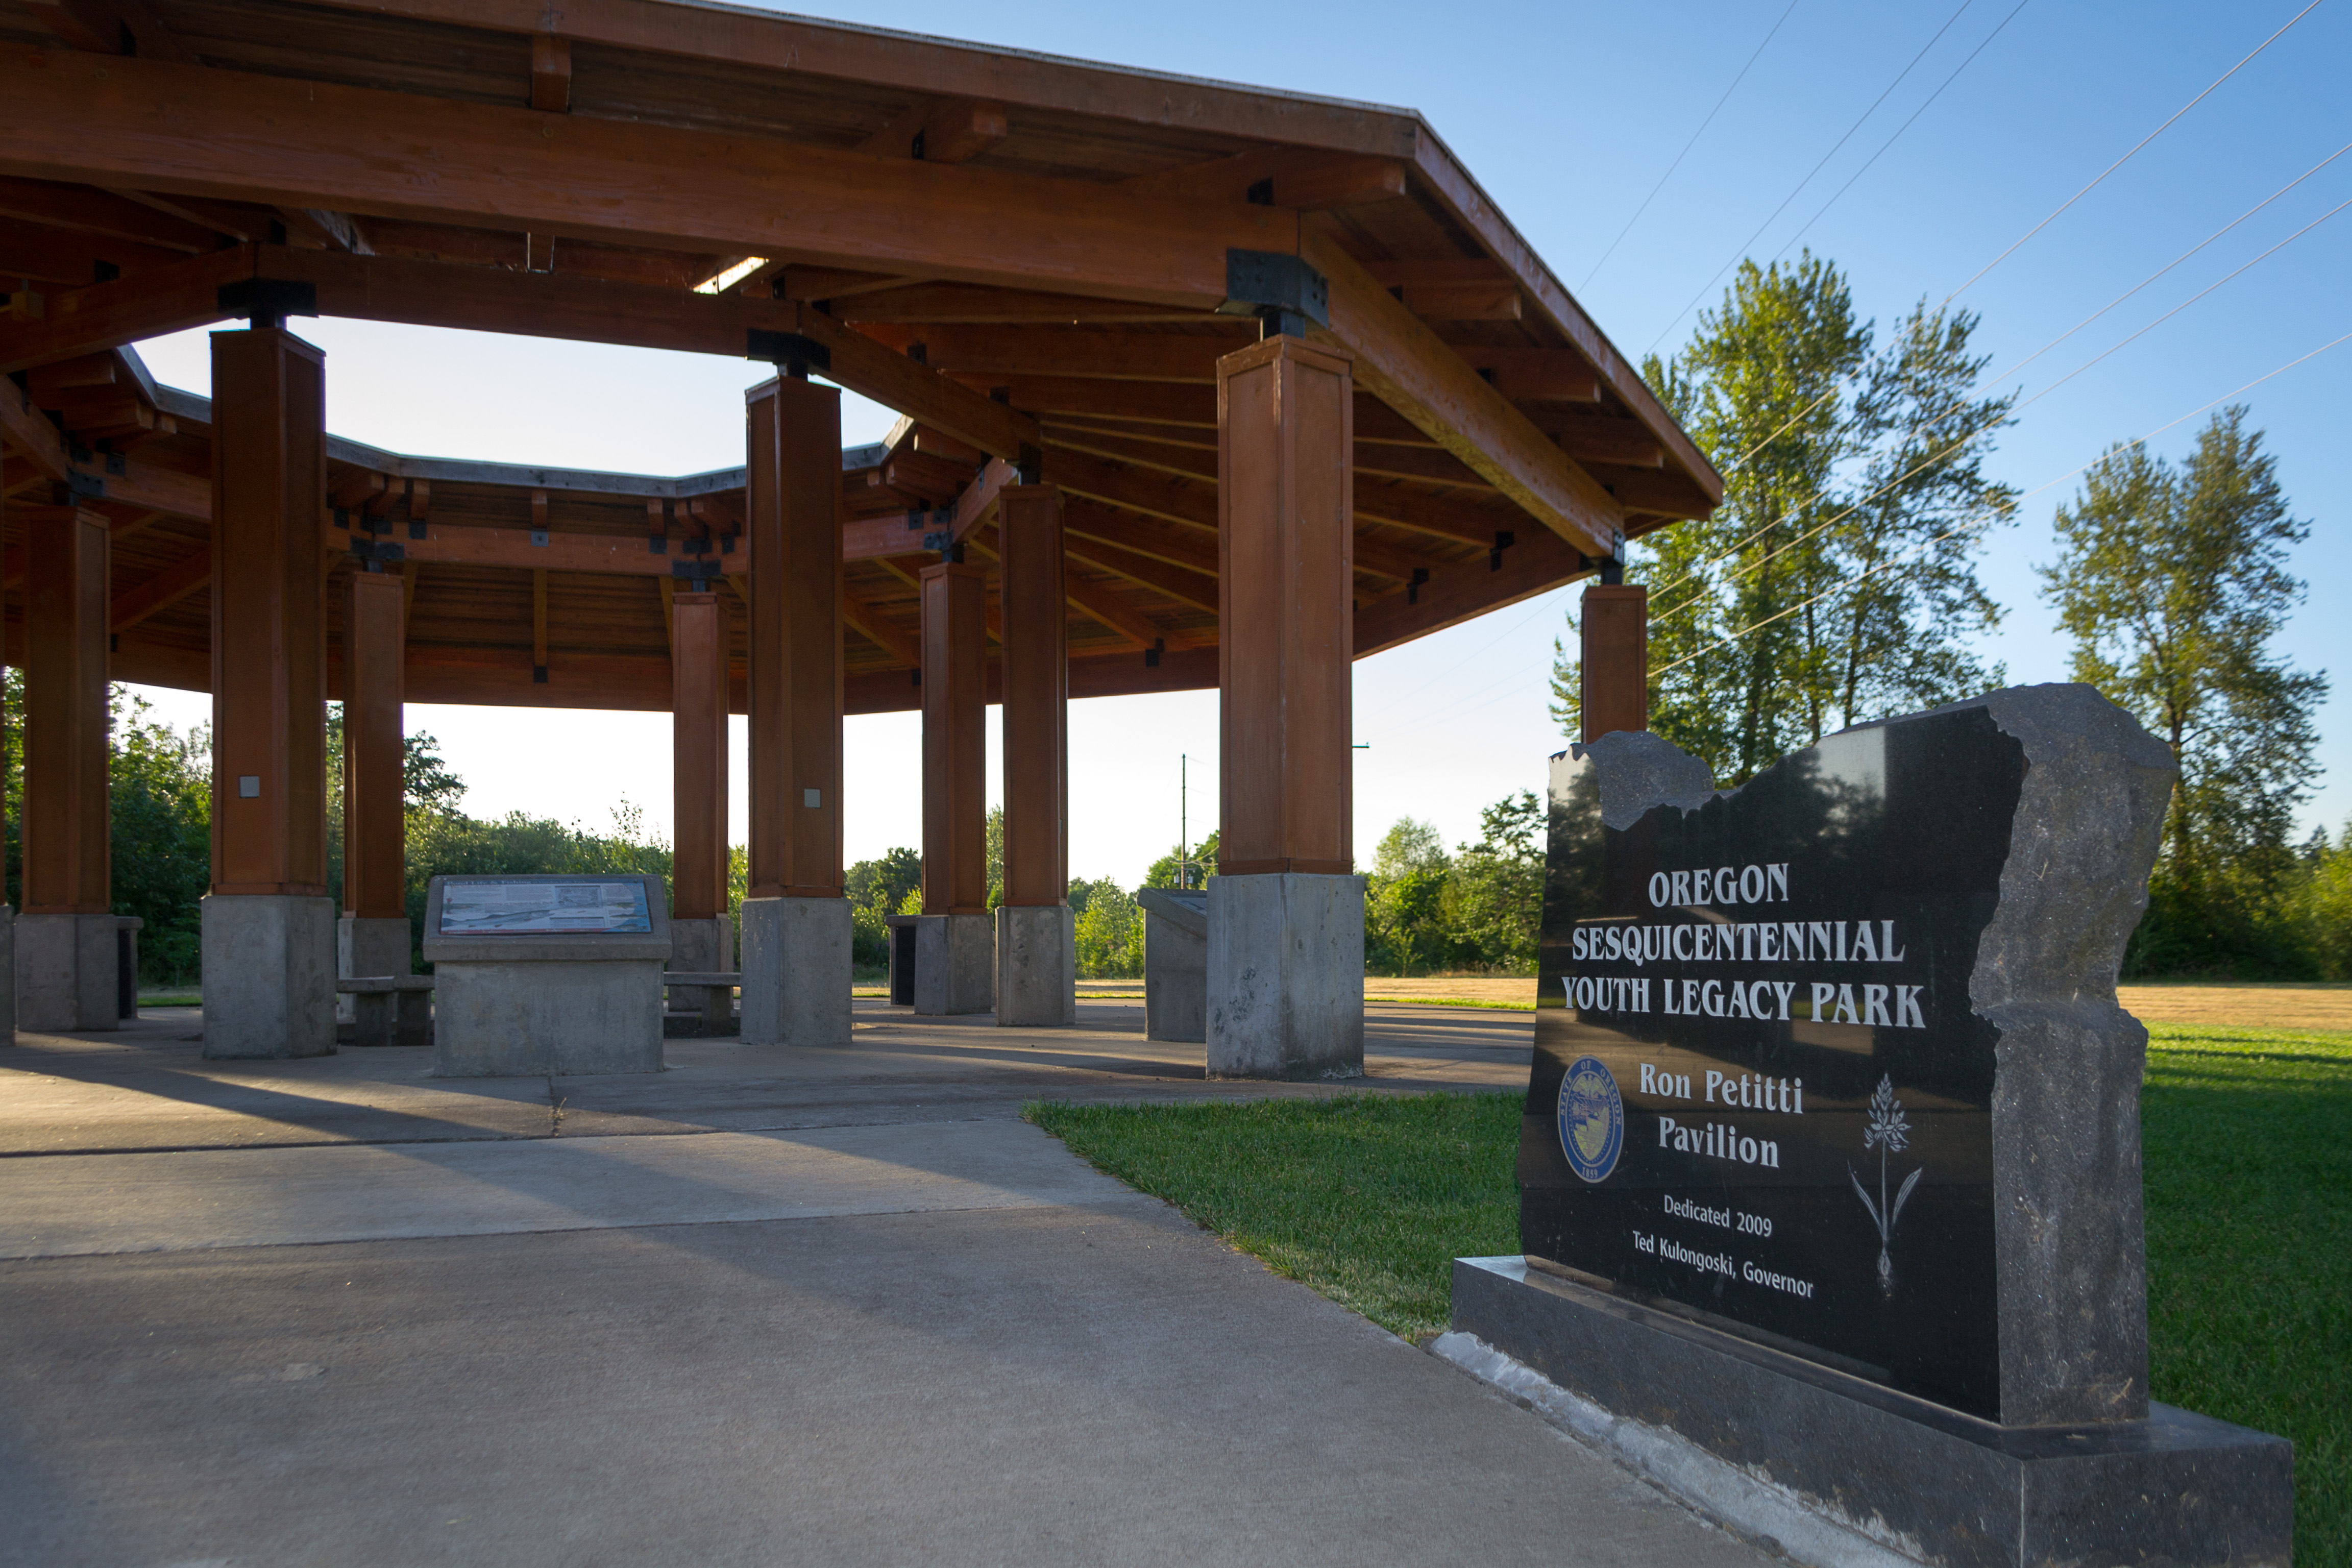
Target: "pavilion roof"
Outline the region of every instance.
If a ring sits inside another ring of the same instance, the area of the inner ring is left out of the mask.
[[[1722,479],[1417,112],[679,0],[0,0],[0,363],[22,390],[0,395],[8,493],[77,481],[114,521],[118,678],[202,688],[208,680],[209,405],[152,381],[122,343],[243,314],[257,287],[297,311],[713,353],[815,354],[824,374],[906,415],[887,441],[844,453],[852,711],[913,706],[914,573],[945,533],[990,560],[994,494],[1030,465],[1069,492],[1073,695],[1215,684],[1216,359],[1257,336],[1256,310],[1297,297],[1294,257],[1328,289],[1307,330],[1355,354],[1358,654],[1376,651],[1572,580],[1624,537],[1712,510]],[[411,582],[413,699],[666,708],[667,587],[700,550],[725,570],[741,515],[742,470],[661,478],[410,457],[332,439],[329,528],[395,544]]]

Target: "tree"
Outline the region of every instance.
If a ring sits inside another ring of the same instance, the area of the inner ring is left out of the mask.
[[[1169,852],[1151,864],[1145,873],[1143,885],[1155,888],[1203,887],[1206,879],[1216,875],[1219,832],[1213,829],[1204,838],[1189,847],[1171,846]],[[1187,879],[1180,882],[1180,868]]]
[[[1533,792],[1524,791],[1492,804],[1482,812],[1480,841],[1461,846],[1454,861],[1442,901],[1444,922],[1452,935],[1457,962],[1499,973],[1533,973],[1536,962],[1545,858],[1546,809]]]
[[[1706,760],[1718,776],[1737,784],[1832,728],[1969,695],[2005,678],[1968,655],[1962,639],[1996,623],[2000,611],[1976,580],[1972,552],[1984,528],[2012,514],[2014,493],[1986,479],[1980,468],[2015,395],[1971,395],[1986,360],[1969,352],[1977,317],[1916,305],[1884,349],[1873,352],[1874,323],[1857,321],[1845,276],[1809,252],[1790,266],[1742,264],[1719,309],[1703,314],[1695,338],[1670,364],[1648,359],[1643,374],[1681,423],[1727,470],[1725,500],[1711,519],[1675,524],[1636,542],[1636,566],[1652,583],[1650,728]],[[1553,715],[1571,737],[1580,733],[1579,662],[1566,638],[1555,645]]]
[[[871,969],[888,965],[890,933],[886,916],[905,911],[902,907],[912,898],[919,913],[921,862],[919,851],[901,846],[889,850],[877,859],[862,860],[850,867],[845,878],[845,892],[851,907],[853,924],[853,963]]]
[[[2126,962],[2134,972],[2212,968],[2253,974],[2307,973],[2313,960],[2293,929],[2284,900],[2297,866],[2287,836],[2316,774],[2315,710],[2328,690],[2325,675],[2297,671],[2269,647],[2305,590],[2288,569],[2288,549],[2307,538],[2309,523],[2294,519],[2259,432],[2246,429],[2246,408],[2235,405],[2214,416],[2179,469],[2136,444],[2116,447],[2087,471],[2074,502],[2055,511],[2059,560],[2042,570],[2045,593],[2074,643],[2074,673],[2135,714],[2169,747],[2181,766],[2151,888],[2151,905]]]
[[[200,726],[186,735],[145,717],[150,704],[118,686],[111,690],[109,745],[111,907],[116,913],[136,916],[145,921],[139,942],[142,977],[168,985],[195,980],[201,965],[201,900],[210,889],[211,866],[209,733]]]
[[[1399,818],[1379,843],[1367,889],[1366,953],[1368,967],[1405,974],[1444,966],[1456,946],[1447,926],[1444,906],[1451,863],[1434,825],[1409,817]]]
[[[1141,910],[1126,890],[1111,879],[1100,879],[1086,885],[1083,906],[1076,917],[1075,936],[1079,975],[1090,978],[1125,978],[1142,973],[1144,928]]]

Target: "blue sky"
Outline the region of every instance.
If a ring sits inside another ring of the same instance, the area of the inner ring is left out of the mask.
[[[1199,0],[1181,10],[1091,4],[835,5],[839,19],[1420,109],[1624,353],[1671,352],[1692,330],[1685,306],[1757,230],[1759,260],[1801,243],[1847,269],[1862,312],[1888,322],[1917,299],[1943,300],[2303,8],[2304,0],[2098,6],[2068,0],[1643,5],[1287,5]],[[2024,358],[2352,140],[2352,0],[2319,5],[2252,63],[1962,294],[1997,370]],[[330,353],[330,425],[340,434],[409,452],[677,472],[740,463],[740,393],[751,373],[732,362],[331,321],[305,324]],[[2034,403],[2003,437],[1990,471],[2032,495],[1985,550],[1984,580],[2010,614],[1986,647],[2017,682],[2064,679],[2068,658],[2032,569],[2053,557],[2048,522],[2080,466],[2352,331],[2352,211],[2305,234]],[[1570,589],[1357,665],[1359,858],[1401,814],[1433,819],[1450,842],[1475,836],[1479,806],[1514,789],[1540,787],[1543,757],[1561,743],[1546,713],[1548,663]],[[667,718],[416,707],[410,724],[439,735],[478,813],[519,807],[600,826],[620,795],[662,823],[669,807]],[[1216,699],[1204,693],[1076,703],[1072,715],[1073,872],[1133,881],[1177,836],[1179,754],[1191,754],[1192,834],[1214,822]],[[2352,574],[2341,519],[2352,489],[2331,459],[2352,409],[2352,342],[2243,393],[2311,538],[2294,562],[2311,595],[2279,645],[2300,666],[2352,681],[2352,621],[2336,604]],[[2031,397],[2352,197],[2350,153],[2007,382]],[[918,840],[917,721],[905,715],[850,720],[847,834],[852,858]],[[2352,692],[2322,710],[2324,779],[2303,820],[2340,829],[2352,813]],[[147,345],[160,378],[204,390],[201,333]],[[1755,65],[1596,276],[1592,269],[1751,55]],[[1766,220],[1883,92],[1885,100],[1771,222]],[[2203,415],[2155,437],[2156,451],[2181,455]],[[886,415],[852,409],[849,438],[880,433]],[[201,719],[205,703],[173,694],[166,716]],[[600,758],[596,766],[550,766],[550,755]]]

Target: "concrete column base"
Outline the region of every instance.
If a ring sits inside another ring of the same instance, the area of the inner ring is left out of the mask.
[[[120,1027],[118,921],[112,913],[21,913],[15,920],[14,960],[17,1022],[26,1029],[48,1032],[111,1030]]]
[[[724,915],[704,919],[671,919],[673,955],[665,968],[680,973],[730,973],[736,971],[735,933],[731,919]],[[732,986],[672,986],[666,988],[669,1006],[700,1016],[698,1034],[708,1037],[734,1032],[734,998]]]
[[[14,1044],[16,1015],[14,946],[14,910],[10,907],[0,903],[0,1045]]]
[[[209,1058],[283,1058],[331,1054],[336,1049],[334,994],[337,915],[332,900],[322,896],[260,895],[208,895],[200,901],[203,978],[204,1055]]]
[[[406,918],[361,917],[345,913],[338,919],[336,929],[337,978],[406,975],[412,972],[411,932]],[[336,1016],[339,1026],[356,1023],[362,999],[339,993],[336,998]]]
[[[1001,907],[995,911],[996,1021],[1000,1026],[1069,1026],[1076,1023],[1076,993],[1075,912],[1066,905]]]
[[[995,1006],[994,922],[989,914],[921,915],[917,925],[914,1010],[918,1016],[956,1016],[989,1012]]]
[[[1363,1071],[1363,1005],[1364,879],[1356,876],[1286,874],[1213,877],[1208,890],[1206,1068],[1208,1077],[1291,1079],[1356,1077]]]
[[[747,1045],[844,1046],[851,1040],[852,914],[847,899],[761,898],[742,903],[740,1040]]]

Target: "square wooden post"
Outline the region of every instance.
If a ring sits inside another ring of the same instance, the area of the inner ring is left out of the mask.
[[[749,552],[749,886],[741,914],[742,1038],[748,1044],[845,1045],[850,1040],[852,915],[843,890],[841,804],[844,669],[842,604],[840,413],[838,392],[788,374],[747,393],[747,546]]]
[[[360,563],[351,574],[344,601],[341,644],[344,790],[343,909],[337,931],[337,973],[345,977],[407,975],[412,968],[412,934],[406,912],[404,862],[404,579]],[[421,993],[395,1004],[418,1013],[429,1004]],[[412,1019],[411,1036],[424,1028],[423,1018]]]
[[[22,908],[16,928],[16,1022],[26,1028],[47,1031],[113,1029],[119,1022],[117,937],[110,905],[109,796],[109,529],[105,517],[68,504],[19,506],[11,509],[26,531],[26,565]]]
[[[918,927],[915,1006],[918,1015],[967,1014],[988,1011],[994,1004],[993,934],[988,915],[985,852],[985,663],[984,575],[979,568],[958,562],[943,562],[923,569],[919,580],[921,611],[923,922]]]
[[[334,910],[327,891],[324,756],[325,647],[320,521],[326,510],[322,352],[276,326],[213,333],[214,490],[212,642],[214,714],[212,891],[204,903],[205,1054],[209,1057],[295,1057],[334,1050]]]
[[[714,591],[677,591],[672,600],[673,759],[674,771],[671,954],[667,968],[684,973],[728,973],[734,968],[733,931],[728,908],[728,808],[729,629],[725,607]],[[733,986],[689,985],[672,989],[671,1001],[700,1015],[703,1035],[723,1034],[732,1018]]]
[[[996,916],[996,1016],[999,1026],[1030,1026],[1076,1024],[1075,918],[1067,904],[1067,633],[1061,490],[1041,483],[1007,488],[999,499],[1004,795],[1003,893]]]
[[[1351,1074],[1361,1071],[1363,896],[1352,862],[1352,359],[1346,353],[1281,334],[1219,361],[1221,770],[1220,875],[1209,882],[1207,1064],[1212,1076],[1298,1078]]]
[[[1585,589],[1580,601],[1580,684],[1581,739],[1586,744],[1613,731],[1643,731],[1647,722],[1646,586],[1596,584]]]

